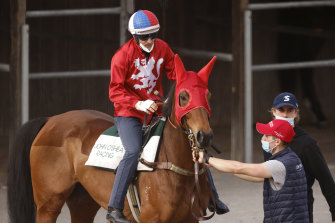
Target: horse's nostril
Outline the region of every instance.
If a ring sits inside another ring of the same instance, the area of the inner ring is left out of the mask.
[[[211,131],[209,134],[205,134],[202,130],[198,131],[197,136],[197,142],[203,147],[209,146],[211,142],[213,137],[213,133]]]
[[[197,140],[201,145],[203,143],[204,139],[204,135],[205,135],[203,131],[199,130],[201,131],[198,131],[197,136]]]

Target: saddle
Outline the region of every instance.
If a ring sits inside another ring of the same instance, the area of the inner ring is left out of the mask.
[[[142,143],[142,152],[144,148],[145,147],[149,140],[151,135],[153,135],[153,131],[154,131],[156,127],[162,119],[162,117],[156,116],[154,116],[151,120],[149,124],[150,125],[146,125],[146,119],[145,117],[144,123],[142,127],[142,136],[143,134]],[[162,130],[161,134],[163,132]],[[164,119],[165,121],[165,118]]]

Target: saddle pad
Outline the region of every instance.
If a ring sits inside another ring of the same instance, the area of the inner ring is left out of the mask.
[[[115,170],[122,159],[124,155],[125,151],[120,138],[118,134],[116,126],[112,126],[112,127],[104,131],[99,137],[96,141],[93,147],[88,159],[85,164],[85,165],[98,167],[113,170]],[[165,124],[166,118],[162,117],[157,125],[153,127],[150,138],[144,148],[140,157],[150,162],[154,162],[159,144],[162,132]],[[140,171],[153,171],[153,169],[146,166],[141,163],[138,163],[137,170]]]

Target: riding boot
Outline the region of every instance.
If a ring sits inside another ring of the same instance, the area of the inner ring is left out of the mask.
[[[116,209],[118,208],[108,207],[108,212],[106,216],[106,219],[111,223],[129,223],[131,222],[127,220],[123,214],[122,210]]]
[[[221,201],[219,199],[215,199],[216,207],[216,214],[221,215],[229,212],[230,211],[228,207]],[[212,199],[210,199],[208,207],[209,211],[214,212],[214,205],[212,201]]]

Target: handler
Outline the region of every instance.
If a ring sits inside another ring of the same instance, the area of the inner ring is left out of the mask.
[[[272,154],[269,160],[263,163],[257,164],[251,164],[230,160],[225,160],[208,156],[204,158],[204,154],[200,152],[199,162],[202,163],[204,162],[223,172],[241,174],[240,177],[246,180],[254,182],[264,182],[263,198],[264,214],[264,223],[281,222],[295,222],[309,223],[307,201],[307,187],[305,173],[302,163],[298,157],[288,146],[295,134],[293,128],[287,121],[281,120],[274,120],[266,124],[257,123],[256,127],[258,132],[264,134],[261,141],[263,150]],[[196,160],[195,153],[193,153],[194,161]]]

